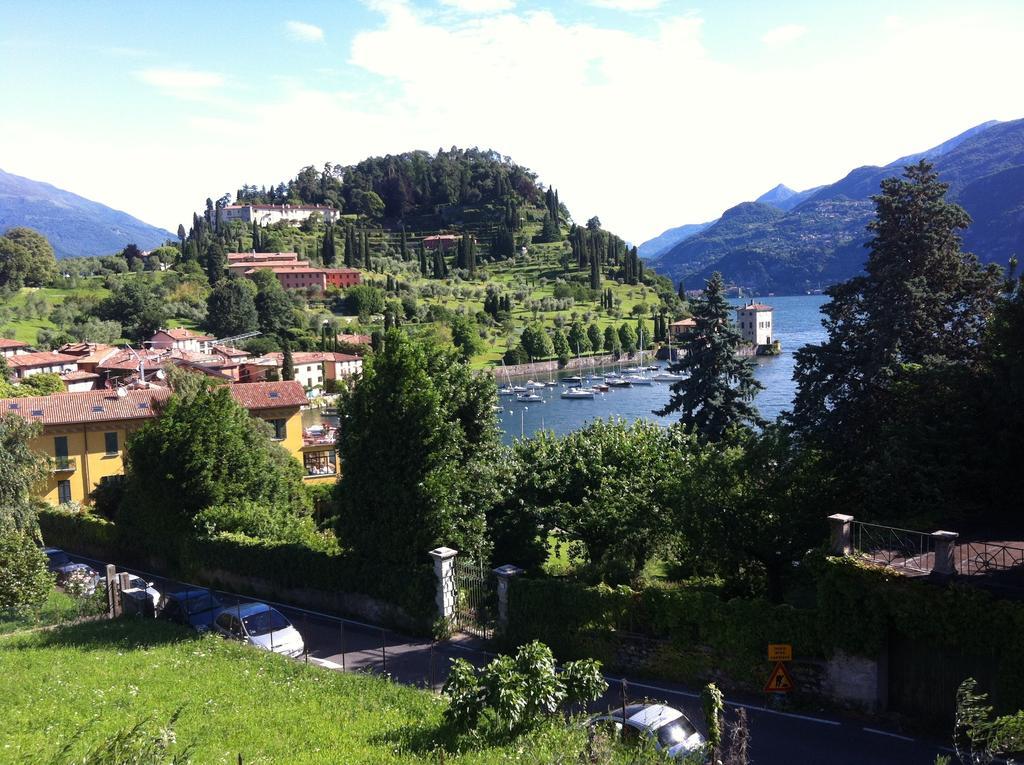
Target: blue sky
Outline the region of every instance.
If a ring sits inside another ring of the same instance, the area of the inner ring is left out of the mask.
[[[1019,45],[1024,36],[1024,2],[1001,2],[679,2],[671,0],[577,0],[557,4],[519,0],[370,0],[363,2],[6,3],[0,11],[0,168],[77,192],[173,230],[206,200],[247,183],[271,183],[290,177],[304,164],[353,163],[367,155],[458,145],[492,147],[528,166],[554,185],[579,220],[597,213],[608,228],[641,242],[673,225],[704,220],[781,182],[799,189],[833,181],[860,164],[878,164],[929,147],[981,121],[1024,117]]]

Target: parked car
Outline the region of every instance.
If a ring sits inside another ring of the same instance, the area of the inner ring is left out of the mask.
[[[128,581],[128,585],[124,590],[141,590],[147,593],[152,603],[154,610],[158,608],[161,598],[161,594],[154,586],[154,582],[148,582],[140,577],[134,575],[130,575]]]
[[[164,594],[160,599],[157,611],[157,617],[190,627],[197,632],[204,632],[210,629],[217,614],[222,609],[222,604],[212,592],[204,589],[191,589]]]
[[[658,752],[666,753],[669,757],[681,759],[702,747],[706,740],[682,712],[663,704],[631,704],[622,709],[612,709],[589,718],[589,726],[607,729],[614,735],[622,736],[628,741],[638,741],[649,738]]]
[[[79,590],[79,594],[92,595],[95,591],[101,578],[99,573],[86,564],[72,561],[66,552],[58,548],[44,548],[43,552],[48,557],[48,566],[51,571],[55,572],[57,584],[66,589],[74,588]]]
[[[241,641],[269,651],[294,657],[302,655],[304,648],[302,636],[291,624],[285,616],[275,609],[263,603],[251,602],[225,607],[218,614],[214,622],[213,629],[219,634],[227,638]]]

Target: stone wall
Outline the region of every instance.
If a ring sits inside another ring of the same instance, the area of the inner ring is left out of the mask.
[[[518,365],[510,365],[493,367],[492,371],[498,378],[503,378],[506,374],[511,377],[519,377],[552,373],[565,369],[588,369],[594,367],[608,367],[620,362],[630,361],[632,357],[624,353],[620,359],[610,355],[591,356],[576,358],[570,358],[565,367],[561,367],[557,359]]]

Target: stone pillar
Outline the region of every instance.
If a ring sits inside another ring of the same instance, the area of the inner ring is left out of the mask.
[[[832,555],[839,556],[849,555],[852,551],[852,524],[854,517],[850,515],[840,514],[833,514],[828,517],[830,524],[830,550]]]
[[[943,575],[952,575],[957,573],[955,562],[955,547],[958,533],[940,530],[931,535],[935,543],[934,561],[931,573]]]
[[[115,618],[121,615],[121,606],[116,567],[112,564],[107,564],[105,571],[105,579],[107,588],[108,610],[108,614],[109,618]]]
[[[458,551],[447,547],[439,547],[429,552],[434,561],[434,567],[437,580],[435,601],[437,605],[439,618],[445,621],[449,620],[454,616],[456,601],[456,588],[454,566]]]
[[[524,570],[511,564],[506,564],[492,570],[496,577],[498,605],[498,632],[503,633],[507,630],[509,619],[509,611],[508,607],[510,582],[513,577],[522,574]]]

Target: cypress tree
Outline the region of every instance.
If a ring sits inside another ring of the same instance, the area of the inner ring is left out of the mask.
[[[687,430],[697,433],[703,440],[718,441],[732,429],[760,425],[763,421],[751,401],[763,386],[753,377],[753,366],[749,359],[737,357],[736,353],[741,344],[741,336],[729,318],[733,309],[726,299],[724,284],[720,273],[714,272],[703,294],[693,305],[693,315],[696,325],[683,346],[683,352],[678,361],[670,365],[670,371],[684,374],[684,379],[670,384],[671,397],[666,406],[654,413],[663,416],[680,411],[680,421]]]
[[[594,290],[600,290],[601,280],[600,268],[597,255],[595,253],[591,258],[590,288]]]
[[[282,339],[281,343],[282,349],[282,370],[281,374],[282,380],[294,380],[295,374],[292,352],[290,345],[287,339]]]
[[[328,224],[326,233],[323,240],[321,251],[321,259],[324,266],[329,267],[333,266],[336,260],[336,253],[334,237],[334,226]]]
[[[401,230],[400,251],[401,259],[405,262],[410,260],[407,243],[407,236],[405,226],[403,225]]]

